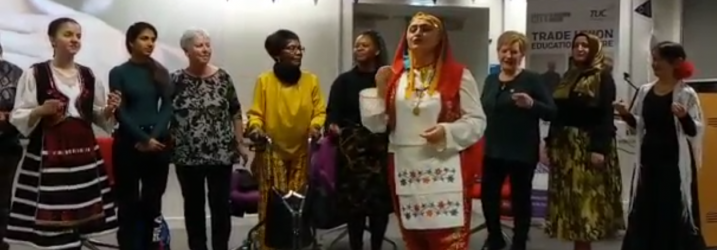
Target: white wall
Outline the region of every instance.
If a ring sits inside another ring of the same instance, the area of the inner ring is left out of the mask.
[[[711,0],[683,0],[683,6],[682,19],[676,19],[682,21],[682,25],[677,25],[682,31],[682,41],[688,51],[688,57],[695,65],[697,70],[696,75],[692,78],[699,79],[713,79],[717,78],[717,49],[714,48],[717,43],[717,33],[714,26],[717,24],[717,16],[714,11],[717,10],[717,1]]]
[[[626,49],[630,51],[630,57],[620,59],[629,61],[629,67],[626,69],[620,69],[631,73],[634,84],[639,85],[654,80],[654,76],[650,66],[651,60],[651,54],[650,49],[654,43],[667,40],[669,41],[680,42],[682,34],[682,0],[652,0],[653,19],[649,20],[631,11],[636,9],[643,0],[623,1],[624,9],[631,18],[629,23],[624,23],[625,31],[630,33],[630,47],[620,49]]]
[[[355,13],[378,15],[387,18],[383,20],[376,20],[370,21],[355,20],[354,27],[354,37],[368,29],[372,29],[381,33],[387,43],[389,60],[393,59],[394,54],[402,35],[406,28],[406,18],[420,11],[428,12],[437,16],[454,18],[463,20],[463,27],[459,30],[450,30],[448,34],[454,55],[457,60],[467,66],[476,79],[482,80],[486,77],[488,69],[489,37],[489,27],[488,23],[489,15],[488,9],[484,8],[435,7],[412,6],[389,4],[360,4],[355,6]]]
[[[265,36],[280,28],[290,29],[297,32],[306,48],[304,67],[320,76],[322,88],[326,94],[334,78],[341,72],[351,68],[353,32],[353,0],[278,0],[274,3],[268,0],[153,0],[151,6],[140,0],[2,0],[3,7],[0,13],[13,13],[13,21],[1,20],[3,24],[0,28],[0,41],[5,47],[5,58],[26,68],[35,62],[45,60],[50,57],[52,52],[44,34],[47,23],[56,16],[72,16],[79,21],[83,29],[83,47],[78,59],[82,63],[93,68],[96,75],[106,83],[107,75],[111,68],[127,60],[127,54],[123,45],[125,29],[131,24],[138,21],[144,21],[154,24],[159,30],[159,44],[153,56],[172,70],[186,66],[185,54],[178,48],[179,38],[185,29],[192,27],[204,28],[211,34],[214,51],[213,62],[228,70],[234,79],[240,100],[245,107],[252,101],[251,94],[256,76],[271,67],[272,62],[263,47]],[[480,31],[453,39],[456,47],[466,47],[470,45],[477,47],[487,47],[485,25],[490,25],[488,37],[494,41],[503,30],[503,5],[501,0],[441,0],[438,5],[488,8],[490,15],[473,21],[481,24]],[[172,170],[170,181],[164,201],[165,216],[175,219],[181,219],[183,213],[181,196]],[[475,55],[459,58],[486,70],[487,66],[480,64],[486,60],[496,62],[495,47],[478,49]],[[365,3],[380,3],[407,4],[416,1],[400,0],[364,0]],[[89,4],[106,3],[102,8],[85,8]],[[38,32],[25,35],[12,30],[27,30]],[[474,39],[480,43],[462,45]]]
[[[123,47],[124,31],[131,23],[142,20],[155,24],[159,30],[161,45],[156,56],[172,70],[186,65],[183,54],[178,48],[178,39],[184,29],[194,26],[204,28],[212,34],[215,52],[214,61],[229,70],[235,80],[242,104],[249,105],[255,77],[261,72],[270,68],[272,62],[263,49],[263,39],[270,33],[279,28],[291,29],[297,32],[307,50],[304,62],[305,68],[318,74],[322,81],[322,89],[327,92],[334,77],[342,71],[350,69],[352,65],[353,19],[353,0],[276,0],[276,4],[268,0],[154,0],[151,6],[140,0],[114,0],[108,9],[94,11],[88,15],[61,8],[28,8],[27,3],[54,2],[50,0],[2,0],[4,4],[10,1],[0,12],[5,11],[27,14],[28,21],[3,22],[3,24],[20,24],[19,30],[26,29],[43,31],[36,35],[19,37],[0,28],[0,43],[5,44],[6,59],[18,62],[23,66],[49,57],[51,52],[42,33],[53,16],[68,15],[77,17],[83,27],[85,45],[81,53],[82,62],[96,70],[97,75],[104,78],[111,67],[127,59]],[[621,53],[617,61],[616,70],[632,71],[636,83],[646,82],[650,76],[647,59],[649,54],[645,46],[628,40],[635,37],[649,37],[650,29],[643,23],[636,23],[632,14],[637,0],[621,3],[620,20],[628,20],[620,25],[627,27],[620,35],[622,45],[619,50],[631,53]],[[489,19],[476,20],[488,24],[488,38],[494,40],[505,30],[525,31],[526,19],[526,0],[441,0],[437,5],[482,8],[488,8]],[[715,54],[709,26],[686,26],[693,23],[710,25],[717,16],[705,11],[715,8],[705,4],[716,2],[711,0],[685,0],[685,35],[690,57],[699,65],[714,65]],[[655,33],[661,39],[680,41],[681,17],[681,0],[652,0],[655,17]],[[181,197],[174,176],[170,176],[171,181],[165,198],[165,215],[174,218],[182,218]],[[416,0],[362,0],[363,3],[379,3],[406,4],[420,2]],[[487,63],[498,63],[494,41],[487,49]],[[61,3],[70,3],[78,6],[89,1],[54,0]],[[477,32],[472,39],[466,35],[462,40],[472,43],[469,39],[486,40],[477,36],[483,32]],[[465,44],[456,47],[468,47],[473,44]],[[385,36],[400,35],[389,32]],[[37,58],[26,56],[39,54]],[[486,58],[479,54],[474,58]]]

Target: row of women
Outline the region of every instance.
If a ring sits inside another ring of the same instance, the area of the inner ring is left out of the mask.
[[[440,18],[420,12],[412,18],[392,61],[386,60],[386,45],[376,32],[366,32],[357,37],[354,48],[357,67],[340,75],[332,86],[327,106],[315,75],[300,69],[304,48],[295,32],[280,30],[266,38],[265,48],[276,65],[258,77],[245,129],[233,83],[226,71],[210,64],[211,46],[208,35],[200,31],[188,31],[179,42],[189,59],[188,67],[171,74],[150,57],[158,32],[149,24],[137,23],[128,28],[126,46],[132,58],[110,71],[110,91],[98,83],[91,70],[72,61],[81,46],[81,25],[65,17],[52,22],[47,32],[56,55],[49,61],[37,64],[20,76],[11,112],[0,117],[30,139],[14,185],[5,241],[47,249],[79,249],[82,238],[109,232],[119,225],[118,239],[121,249],[158,249],[152,237],[166,184],[169,161],[175,163],[183,197],[189,248],[195,250],[207,249],[204,223],[205,181],[211,213],[212,249],[225,250],[229,237],[229,175],[237,156],[246,157],[246,148],[239,142],[243,134],[271,137],[274,150],[259,153],[251,168],[261,184],[260,219],[264,217],[269,189],[298,190],[307,180],[309,156],[308,140],[325,132],[339,139],[338,182],[342,210],[349,211],[348,226],[352,250],[362,249],[363,230],[372,232],[371,249],[379,250],[392,211],[396,214],[408,250],[468,250],[472,205],[469,191],[481,174],[482,204],[489,234],[483,249],[504,249],[507,245],[500,230],[501,185],[509,178],[515,227],[511,250],[526,249],[531,213],[531,185],[541,143],[539,120],[552,121],[545,143],[551,167],[546,233],[555,238],[574,242],[575,250],[591,250],[591,243],[612,237],[625,226],[621,202],[622,186],[615,145],[614,109],[638,132],[640,155],[623,249],[703,249],[697,219],[694,175],[700,154],[701,114],[695,91],[681,81],[692,73],[681,45],[665,41],[653,48],[653,67],[658,81],[641,86],[636,102],[630,110],[615,100],[615,82],[605,67],[600,38],[582,33],[573,39],[572,64],[552,93],[537,73],[519,68],[528,44],[524,35],[507,31],[497,40],[501,73],[488,76],[482,88],[467,69],[453,58],[446,31]],[[115,184],[111,189],[90,124],[110,129],[118,121],[113,148]],[[483,172],[478,174],[474,165],[485,153]],[[478,147],[482,137],[486,148]]]

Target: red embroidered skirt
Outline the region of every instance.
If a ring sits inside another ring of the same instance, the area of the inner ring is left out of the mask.
[[[104,213],[102,197],[102,181],[107,181],[106,175],[100,175],[100,169],[102,161],[98,154],[98,148],[92,128],[87,122],[73,118],[69,118],[57,124],[45,129],[43,140],[43,149],[40,155],[41,159],[40,176],[37,201],[38,205],[35,217],[37,224],[49,226],[68,227],[74,227],[80,224],[90,222],[104,217]]]

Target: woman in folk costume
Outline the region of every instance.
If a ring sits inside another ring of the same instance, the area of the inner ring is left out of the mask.
[[[573,41],[572,58],[573,63],[561,82],[555,89],[553,95],[558,111],[550,126],[549,133],[546,139],[546,148],[550,161],[551,169],[549,177],[548,204],[545,230],[552,237],[574,242],[574,250],[590,250],[593,242],[611,237],[624,227],[624,223],[621,198],[622,190],[622,182],[616,146],[612,104],[616,97],[615,83],[610,72],[605,71],[604,58],[601,39],[589,34],[581,33],[576,35]]]
[[[307,183],[309,162],[309,153],[308,142],[309,138],[318,138],[325,122],[326,116],[326,107],[323,95],[320,88],[318,77],[314,74],[301,70],[301,65],[304,49],[300,42],[298,35],[288,30],[279,30],[268,36],[265,42],[265,49],[275,62],[273,69],[263,73],[259,76],[255,85],[253,103],[247,114],[248,118],[247,129],[248,137],[253,139],[267,137],[272,139],[272,150],[268,152],[259,152],[252,164],[252,172],[258,176],[261,199],[259,203],[259,220],[264,220],[266,215],[268,199],[271,194],[273,187],[280,191],[299,190]],[[265,246],[265,229],[261,229],[259,238],[263,249],[270,249]],[[269,166],[265,166],[267,162],[271,162]]]
[[[468,192],[476,180],[475,166],[478,147],[473,147],[483,134],[486,121],[479,99],[480,95],[478,85],[470,72],[465,67],[454,60],[450,50],[447,33],[438,17],[418,12],[412,19],[408,28],[399,45],[393,65],[381,68],[377,74],[377,88],[364,90],[361,94],[362,124],[374,133],[390,131],[389,160],[389,174],[396,213],[399,217],[403,237],[409,250],[461,250],[468,249],[471,202]],[[403,59],[407,51],[408,60]]]
[[[671,42],[661,42],[652,49],[652,68],[657,78],[656,82],[645,84],[640,87],[635,103],[630,111],[623,102],[616,104],[616,109],[627,124],[636,129],[639,148],[638,155],[639,163],[634,173],[632,185],[632,200],[627,229],[622,246],[622,250],[648,250],[659,249],[682,250],[698,250],[705,249],[705,244],[700,231],[696,174],[701,155],[703,128],[701,107],[695,90],[682,81],[693,74],[693,67],[686,59],[686,53],[681,45]]]
[[[81,27],[75,20],[60,17],[49,24],[48,35],[54,49],[54,56],[52,60],[34,65],[22,75],[17,88],[17,94],[10,121],[21,133],[30,139],[16,182],[9,221],[5,240],[10,243],[21,243],[42,249],[81,249],[81,237],[109,232],[117,226],[116,214],[108,179],[91,124],[99,125],[109,132],[113,124],[113,114],[120,101],[119,94],[109,94],[89,69],[74,62],[74,57],[80,49]]]

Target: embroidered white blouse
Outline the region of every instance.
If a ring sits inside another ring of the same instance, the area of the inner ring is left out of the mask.
[[[16,127],[20,133],[25,136],[29,136],[39,123],[40,119],[36,119],[35,123],[30,124],[30,115],[34,109],[40,106],[37,100],[37,86],[34,74],[34,69],[31,68],[23,72],[18,82],[15,99],[15,104],[9,119],[10,123]],[[94,119],[93,123],[108,133],[112,132],[114,125],[114,119],[106,119],[104,112],[107,102],[108,90],[97,77],[95,81],[94,101],[93,105]],[[82,87],[77,74],[70,76],[66,76],[58,72],[53,66],[53,75],[58,91],[68,97],[70,103],[76,103],[77,98],[80,96]],[[81,117],[76,105],[67,105],[67,116],[76,117]]]
[[[402,74],[399,80],[396,93],[396,127],[390,134],[389,150],[393,153],[395,169],[393,177],[396,183],[396,191],[399,202],[402,226],[407,229],[437,229],[459,227],[463,225],[467,219],[463,213],[465,206],[463,196],[464,189],[459,152],[479,141],[483,134],[486,124],[486,118],[479,100],[480,94],[478,85],[470,71],[464,69],[459,94],[462,117],[451,123],[437,123],[442,107],[441,94],[424,95],[420,101],[413,97],[406,97],[406,90],[408,86],[407,73]],[[375,88],[361,91],[360,104],[363,125],[373,132],[385,132],[387,128],[387,118],[384,100],[378,96]],[[425,139],[420,136],[423,132],[437,125],[444,126],[446,134],[445,142],[441,145],[429,145]],[[422,87],[420,72],[416,70],[416,83]],[[420,112],[414,115],[414,109],[417,105]]]

